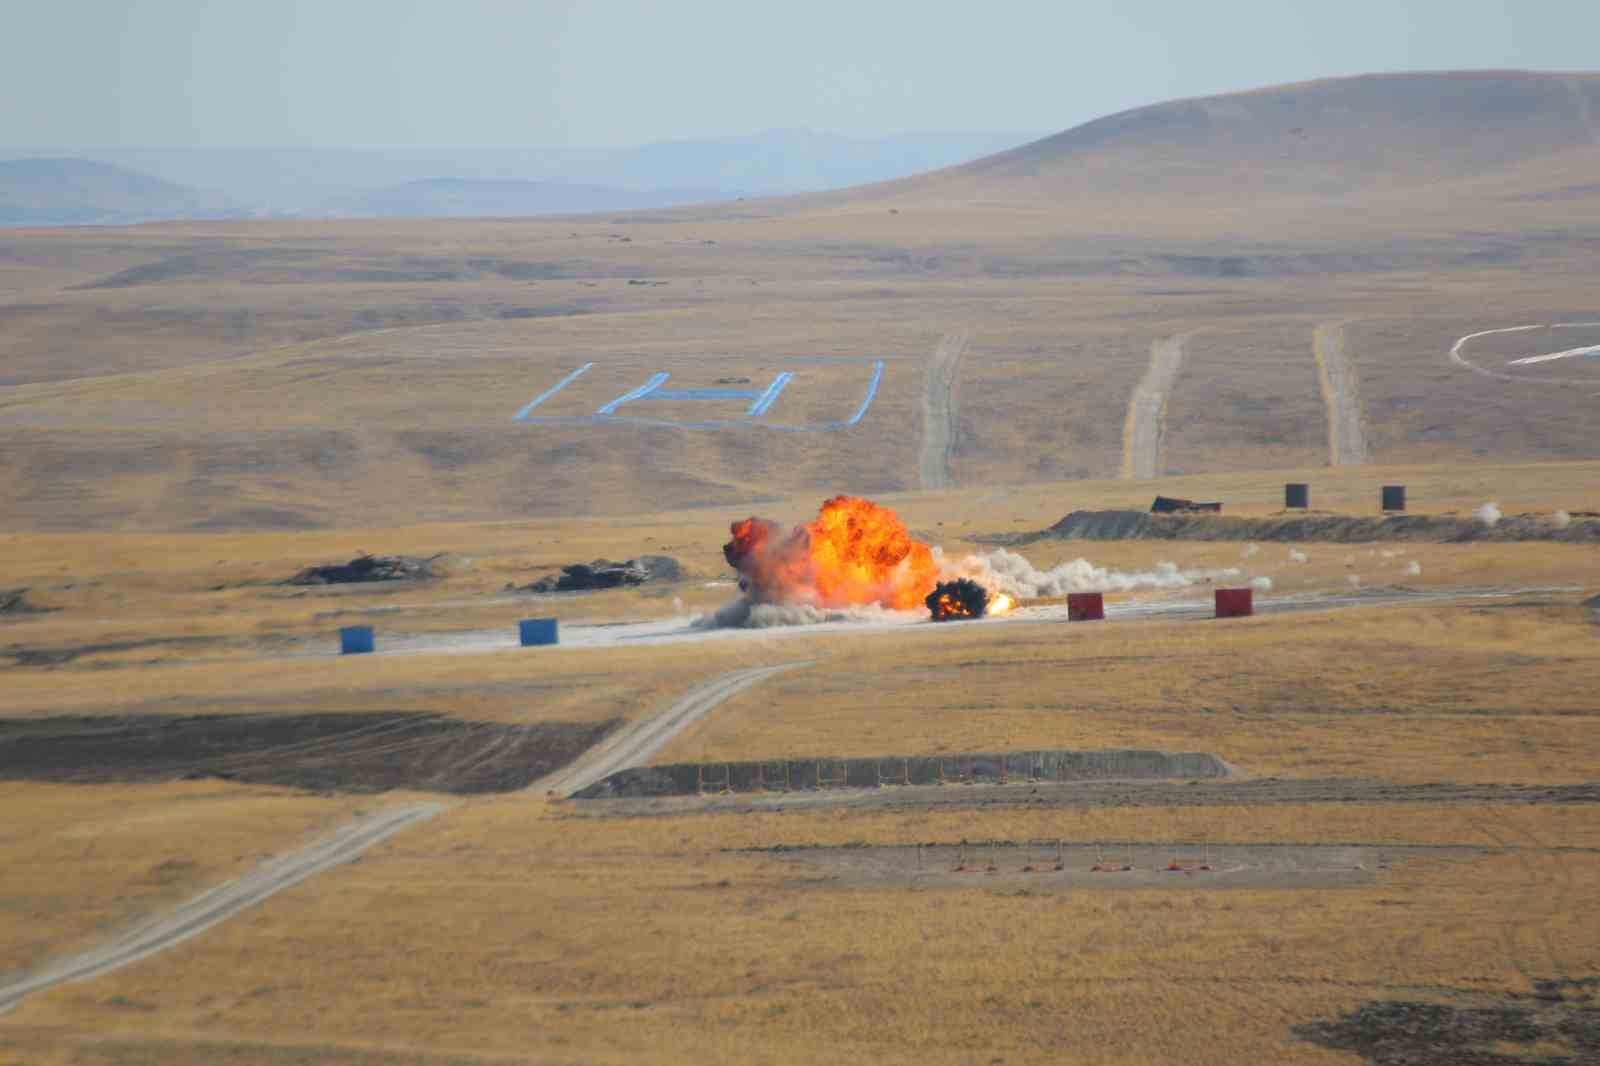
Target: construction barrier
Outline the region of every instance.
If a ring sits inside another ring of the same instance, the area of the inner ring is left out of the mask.
[[[519,622],[519,637],[521,646],[541,646],[559,644],[557,619],[551,618],[525,619]]]
[[[1253,615],[1253,590],[1249,587],[1233,589],[1215,589],[1215,618],[1247,617]]]
[[[375,649],[374,629],[370,626],[349,626],[340,628],[340,654],[362,654],[373,653]]]
[[[1069,593],[1067,599],[1069,621],[1103,620],[1105,616],[1104,611],[1103,594],[1098,592],[1084,592],[1082,593]]]

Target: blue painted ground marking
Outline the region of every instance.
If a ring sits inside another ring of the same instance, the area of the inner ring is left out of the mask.
[[[652,376],[646,384],[619,397],[598,409],[596,413],[600,415],[613,415],[618,407],[649,395],[667,381],[670,375],[664,372],[658,372]]]
[[[781,372],[773,381],[766,390],[756,397],[746,412],[746,417],[758,417],[764,415],[778,398],[784,388],[793,379],[793,374],[788,372]]]
[[[860,423],[868,412],[880,388],[885,368],[885,360],[873,360],[873,368],[863,400],[848,420],[802,425],[790,425],[749,420],[768,411],[792,378],[792,374],[783,371],[763,392],[729,389],[698,389],[664,390],[659,387],[669,379],[668,373],[657,373],[644,385],[627,393],[601,408],[594,415],[525,417],[526,413],[592,364],[588,364],[519,413],[519,418],[531,424],[572,425],[627,425],[702,430],[754,427],[787,433],[817,433],[841,431]],[[687,422],[616,415],[616,408],[639,399],[670,400],[703,400],[750,399],[754,401],[742,419]],[[798,361],[808,363],[859,363],[855,359],[831,357],[801,357]]]
[[[755,399],[759,394],[754,391],[704,388],[705,389],[655,390],[648,398],[654,400],[698,400],[745,399]]]
[[[594,365],[592,361],[587,363],[570,373],[554,386],[537,396],[514,415],[514,420],[524,420],[536,408],[575,380]]]
[[[844,425],[851,426],[856,424],[863,418],[873,401],[879,388],[884,368],[884,360],[876,360],[874,366],[874,371],[866,394],[859,409]]]

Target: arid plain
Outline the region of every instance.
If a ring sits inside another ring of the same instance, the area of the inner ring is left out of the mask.
[[[1599,240],[1600,76],[1506,74],[1356,78],[1141,109],[955,171],[817,197],[603,218],[366,223],[194,224],[0,233],[0,589],[25,587],[34,611],[0,614],[1,746],[36,730],[138,727],[134,748],[196,718],[237,718],[262,734],[257,749],[194,750],[159,765],[6,762],[0,872],[0,974],[11,980],[97,946],[358,817],[443,798],[449,809],[180,943],[114,971],[36,992],[0,1016],[0,1063],[808,1062],[836,1054],[906,1062],[1561,1062],[1600,1055],[1597,776],[1600,753],[1600,550],[1592,539],[1324,542],[1039,539],[1013,546],[1042,570],[1078,557],[1125,574],[1172,562],[1192,581],[1112,593],[1107,623],[1061,623],[1047,598],[1002,621],[486,651],[468,638],[551,615],[573,634],[712,611],[736,592],[720,550],[730,521],[755,512],[798,523],[837,492],[877,498],[950,556],[981,552],[1080,510],[1148,507],[1154,493],[1225,502],[1225,514],[1275,516],[1285,482],[1310,482],[1317,512],[1376,517],[1379,485],[1406,484],[1414,513],[1471,518],[1485,502],[1551,527],[1600,510],[1594,358],[1515,362],[1600,344],[1591,265]],[[797,663],[726,697],[654,752],[653,764],[880,758],[889,787],[620,800],[547,796],[539,760],[587,759],[719,677]],[[1125,749],[1213,753],[1234,771],[1217,781],[893,785],[894,759],[980,752]],[[577,596],[515,590],[567,563],[654,553],[680,561],[679,580]],[[361,551],[448,557],[436,579],[349,587],[284,585],[298,569]],[[663,373],[679,393],[788,383],[761,417],[726,399],[640,395],[604,418],[595,412]],[[1256,619],[1203,618],[1213,584],[1267,578]],[[1057,848],[1140,855],[1135,872],[1044,871]],[[336,657],[336,628],[359,622],[414,653]],[[370,734],[283,736],[292,720],[374,715]],[[512,791],[452,788],[467,771],[518,781]],[[995,871],[951,875],[962,840]]]

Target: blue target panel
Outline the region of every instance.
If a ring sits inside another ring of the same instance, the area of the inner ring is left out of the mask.
[[[374,629],[370,626],[349,626],[340,628],[340,654],[366,654],[373,653],[375,649]]]
[[[558,620],[554,618],[542,618],[540,619],[524,619],[519,622],[519,640],[522,647],[553,645],[559,643],[558,630]]]

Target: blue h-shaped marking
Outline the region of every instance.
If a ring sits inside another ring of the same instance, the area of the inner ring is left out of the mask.
[[[652,376],[645,385],[628,392],[599,408],[597,414],[608,415],[614,414],[616,409],[622,405],[635,400],[640,399],[652,393],[668,380],[669,374],[661,372]]]
[[[598,409],[598,415],[614,415],[617,409],[625,404],[644,399],[690,401],[735,399],[751,401],[745,413],[747,417],[759,417],[767,413],[793,378],[793,373],[780,372],[767,388],[759,392],[747,390],[714,388],[669,390],[660,388],[669,378],[669,374],[662,372],[653,375],[645,384],[618,397]]]

